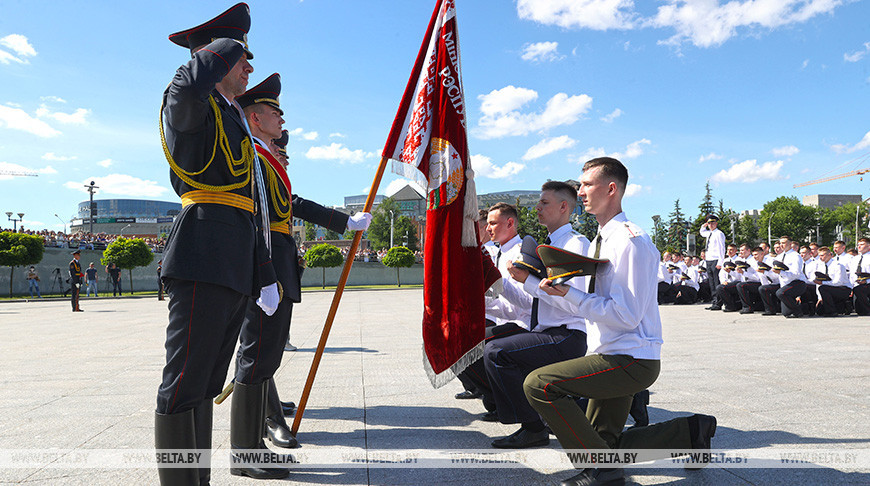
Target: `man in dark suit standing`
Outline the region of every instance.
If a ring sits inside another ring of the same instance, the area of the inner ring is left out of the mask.
[[[221,392],[248,302],[255,299],[268,315],[274,313],[280,300],[275,273],[265,239],[268,235],[255,208],[256,194],[265,192],[250,136],[235,98],[245,92],[252,67],[246,41],[251,19],[248,6],[241,2],[207,23],[170,35],[169,40],[190,50],[193,58],[179,68],[163,96],[160,131],[164,152],[170,167],[170,182],[184,205],[172,228],[164,252],[162,276],[169,299],[169,321],[166,337],[166,362],[158,392],[155,419],[155,441],[157,450],[197,449],[204,454],[195,468],[179,468],[157,463],[162,485],[209,484],[213,398]]]
[[[72,312],[82,312],[79,305],[80,288],[82,284],[84,276],[79,262],[80,258],[80,250],[76,250],[72,252],[73,258],[69,265],[69,270],[71,289],[71,296]]]
[[[296,245],[290,230],[291,219],[295,216],[340,233],[347,229],[365,229],[372,217],[367,213],[358,213],[352,219],[345,214],[293,195],[286,171],[270,149],[271,141],[282,136],[283,113],[278,100],[281,90],[280,75],[275,73],[236,99],[243,109],[255,143],[257,158],[263,172],[268,194],[265,206],[269,212],[273,266],[284,295],[274,314],[269,315],[252,302],[249,303],[241,329],[231,413],[231,445],[234,450],[265,449],[262,439],[264,424],[273,443],[283,447],[294,447],[298,444],[286,427],[280,407],[269,407],[268,413],[263,414],[270,380],[280,364],[288,334],[293,303],[301,300],[301,276]],[[232,467],[230,473],[261,479],[274,479],[288,476],[289,470],[282,467]],[[363,227],[354,224],[359,221],[365,222]]]

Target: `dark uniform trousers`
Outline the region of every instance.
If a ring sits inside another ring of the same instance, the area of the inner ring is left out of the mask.
[[[741,303],[743,309],[749,309],[755,311],[762,311],[764,307],[759,290],[761,286],[761,282],[751,281],[746,281],[737,283],[737,290]]]
[[[252,298],[249,302],[239,337],[239,346],[237,356],[237,364],[235,378],[237,382],[248,384],[259,384],[272,377],[279,367],[283,354],[283,349],[288,337],[292,310],[292,302],[285,298],[280,302],[277,311],[271,316],[267,316]]]
[[[853,287],[852,291],[854,298],[854,309],[857,314],[863,316],[870,315],[870,284],[861,284]]]
[[[806,283],[796,279],[791,282],[787,285],[782,287],[776,291],[776,295],[780,301],[782,314],[786,316],[791,314],[796,315],[802,315],[801,305],[797,302],[797,298],[804,294],[806,287]]]
[[[637,359],[627,355],[605,355],[595,354],[545,366],[530,373],[524,383],[525,394],[530,404],[546,421],[565,450],[598,449],[690,449],[691,443],[688,421],[685,417],[644,427],[635,427],[623,431],[634,394],[646,389],[656,381],[660,368],[660,361]],[[589,404],[585,415],[574,399],[581,396],[589,397]]]
[[[800,295],[801,303],[800,307],[803,314],[811,316],[816,315],[816,307],[818,302],[817,287],[814,283],[805,283],[805,291]]]
[[[664,304],[673,303],[675,299],[675,292],[673,286],[667,282],[658,282],[658,304]]]
[[[717,306],[717,305],[721,306],[721,302],[719,300],[716,292],[717,288],[720,284],[719,277],[719,271],[716,267],[718,260],[706,260],[706,266],[710,291],[712,300],[712,305]]]
[[[702,302],[710,302],[712,299],[712,295],[710,287],[707,279],[699,284],[698,300]]]
[[[726,284],[720,284],[717,289],[717,294],[719,301],[724,308],[731,311],[738,310],[740,309],[739,298],[737,287],[738,282],[734,281]]]
[[[764,308],[765,312],[779,313],[780,309],[780,303],[777,294],[780,286],[777,282],[776,284],[769,284],[760,286],[759,292]]]
[[[489,411],[493,411],[497,408],[493,396],[493,391],[487,378],[483,356],[470,365],[457,376],[467,389],[477,390],[483,394],[483,403],[485,408]],[[493,340],[498,339],[519,333],[528,333],[529,331],[511,322],[500,325],[497,325],[492,321],[487,320],[484,342],[487,343]]]
[[[541,419],[526,399],[523,389],[523,383],[527,375],[535,369],[554,363],[581,357],[586,353],[586,335],[583,331],[571,330],[561,326],[534,332],[521,332],[490,341],[486,344],[484,352],[484,364],[488,380],[491,385],[500,422],[507,424],[534,422]]]
[[[698,291],[697,291],[692,287],[684,285],[680,285],[675,287],[677,295],[674,302],[675,305],[683,305],[694,304],[697,300]]]
[[[821,300],[818,310],[819,315],[832,316],[846,312],[846,305],[852,290],[845,286],[820,285],[818,289]]]
[[[160,414],[171,414],[180,413],[198,406],[205,400],[211,400],[221,392],[238,338],[243,316],[251,297],[223,286],[202,282],[169,278],[163,278],[169,298],[169,321],[166,338],[166,364],[163,370],[163,380],[158,390],[156,411]]]

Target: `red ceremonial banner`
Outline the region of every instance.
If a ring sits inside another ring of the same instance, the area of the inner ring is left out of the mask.
[[[424,251],[424,300],[423,333],[426,371],[434,387],[443,386],[474,361],[482,356],[484,332],[484,283],[481,254],[476,235],[477,204],[467,142],[464,96],[461,79],[460,56],[454,0],[438,0],[382,156],[392,159],[394,172],[417,181],[427,190],[427,206]]]

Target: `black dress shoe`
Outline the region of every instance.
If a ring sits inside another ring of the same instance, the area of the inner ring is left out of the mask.
[[[624,473],[622,469],[597,469],[590,468],[582,470],[580,474],[559,483],[563,486],[623,486],[625,483]]]
[[[686,469],[695,470],[705,467],[710,460],[709,453],[711,446],[711,438],[714,437],[717,425],[717,419],[713,416],[696,414],[688,418],[691,437],[691,448],[708,454],[700,456],[700,464],[685,467]]]
[[[717,311],[722,309],[722,307],[717,305],[712,305],[709,307],[705,308],[705,310],[708,310]]]
[[[743,308],[738,312],[741,314],[752,314],[754,311],[750,308]]]
[[[531,432],[525,429],[521,428],[512,434],[503,438],[494,440],[492,446],[498,448],[517,449],[537,447],[548,445],[550,441],[548,432],[545,428],[539,432]]]
[[[481,416],[480,420],[488,422],[498,422],[499,420],[498,415],[496,411],[488,411]]]
[[[804,316],[803,314],[793,314],[793,313],[785,316],[785,318],[800,318]]]
[[[456,394],[455,397],[457,399],[476,399],[481,397],[483,394],[478,391],[474,391],[466,390]]]
[[[765,316],[769,316],[776,315],[776,312],[769,311],[765,311],[760,315]]]
[[[266,434],[270,441],[276,446],[286,448],[295,448],[299,446],[298,442],[287,427],[277,422],[271,418],[267,417],[265,420]]]
[[[723,312],[729,313],[732,312],[738,312],[738,309],[730,309],[727,308],[723,309]]]
[[[290,401],[291,402],[283,402],[282,400],[281,404],[283,416],[290,416],[294,414],[296,410],[296,406],[294,402]]]

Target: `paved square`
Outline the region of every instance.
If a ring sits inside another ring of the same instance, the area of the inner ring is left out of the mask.
[[[870,317],[785,320],[781,317],[746,316],[705,311],[701,306],[660,308],[665,331],[662,374],[651,390],[650,420],[656,422],[695,412],[714,414],[720,421],[713,448],[870,448],[870,332]],[[3,343],[0,406],[0,450],[148,449],[153,447],[153,410],[164,357],[163,345],[167,311],[166,303],[152,298],[82,299],[83,313],[72,314],[68,301],[0,302]],[[373,451],[419,449],[488,449],[492,439],[513,432],[516,427],[478,421],[483,408],[480,402],[452,398],[461,388],[457,382],[433,391],[422,368],[420,326],[422,307],[421,289],[345,292],[298,436],[304,451]],[[521,466],[505,469],[324,468],[295,470],[287,481],[302,484],[464,484],[555,484],[574,473],[562,466],[534,468]],[[680,469],[630,470],[630,483],[704,485],[870,484],[870,471],[826,468],[806,469],[744,469],[713,466],[695,473]],[[290,340],[301,349],[287,354],[276,377],[282,399],[298,401],[333,293],[305,292],[303,303],[295,306]],[[157,484],[156,470],[40,467],[0,469],[0,484],[55,485]],[[229,446],[229,401],[215,408],[214,447],[224,454]],[[212,485],[267,484],[230,475],[226,468],[213,469]],[[530,458],[559,447],[554,437],[549,448],[529,452]]]

